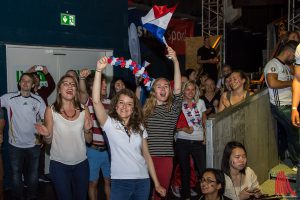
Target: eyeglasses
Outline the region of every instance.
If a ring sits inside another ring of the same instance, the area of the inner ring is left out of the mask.
[[[61,84],[65,87],[69,87],[70,86],[75,88],[76,86],[76,84],[72,82],[64,82]]]
[[[208,184],[215,183],[216,183],[216,181],[209,179],[201,178],[200,181],[200,183],[204,183],[204,182]]]

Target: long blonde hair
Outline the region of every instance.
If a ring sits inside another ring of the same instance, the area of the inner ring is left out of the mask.
[[[172,90],[170,86],[170,81],[168,79],[164,78],[159,78],[155,80],[152,87],[148,98],[147,99],[143,108],[144,115],[145,119],[149,118],[150,116],[153,112],[157,104],[157,100],[155,94],[155,88],[159,80],[165,80],[167,82],[170,89],[169,98],[168,96],[167,103],[167,110],[170,111],[173,99],[173,95]]]
[[[188,86],[193,85],[195,88],[195,92],[196,92],[194,97],[194,101],[197,102],[198,102],[198,101],[200,97],[200,91],[198,86],[195,81],[188,81],[184,83],[182,89],[183,94],[185,90]]]

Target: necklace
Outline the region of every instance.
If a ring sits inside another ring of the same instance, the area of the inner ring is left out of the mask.
[[[233,180],[231,179],[233,186],[235,194],[237,198],[238,199],[239,199],[239,195],[241,191],[242,176],[241,172],[240,174],[239,172],[240,177],[239,186],[239,190],[237,194],[236,189],[236,185],[235,185]]]
[[[65,110],[62,110],[63,114],[69,119],[71,119],[75,117],[76,113],[76,109],[74,109],[74,114],[70,116],[67,114]]]

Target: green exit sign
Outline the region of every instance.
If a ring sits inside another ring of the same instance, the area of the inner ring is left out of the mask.
[[[76,26],[76,22],[75,15],[65,14],[67,13],[61,13],[61,15],[60,19],[61,25],[74,26]]]

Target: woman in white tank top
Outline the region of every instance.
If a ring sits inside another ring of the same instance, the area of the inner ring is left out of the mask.
[[[36,128],[39,133],[44,136],[45,141],[50,144],[51,142],[50,159],[50,172],[52,180],[58,199],[68,200],[75,199],[81,200],[86,198],[88,189],[89,177],[89,168],[87,159],[85,142],[91,142],[92,136],[87,130],[91,128],[92,122],[87,108],[80,104],[78,96],[78,82],[72,76],[64,75],[57,84],[57,95],[56,100],[52,106],[47,107],[45,114],[45,125],[36,124]]]

